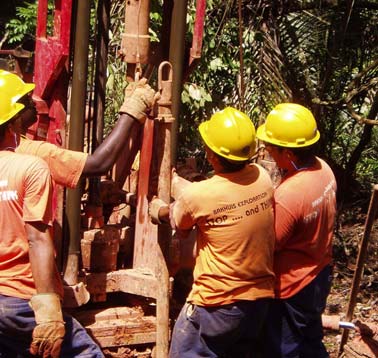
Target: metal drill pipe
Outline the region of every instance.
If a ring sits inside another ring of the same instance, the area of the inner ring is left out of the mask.
[[[70,116],[69,149],[83,151],[83,146],[85,108],[87,76],[89,43],[90,9],[90,0],[77,0],[76,25],[74,57],[72,95]],[[80,246],[80,227],[81,223],[80,214],[81,193],[79,184],[77,189],[67,189],[67,199],[66,212],[69,237],[69,242],[68,255],[64,275],[64,279],[68,285],[72,285],[77,284],[77,277],[79,264]]]

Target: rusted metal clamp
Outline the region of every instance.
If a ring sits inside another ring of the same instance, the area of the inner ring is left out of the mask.
[[[157,102],[158,108],[158,112],[156,118],[157,121],[168,123],[172,123],[175,119],[172,114],[172,81],[173,73],[172,66],[169,61],[164,61],[159,65],[158,72],[158,90],[160,94],[160,97]]]

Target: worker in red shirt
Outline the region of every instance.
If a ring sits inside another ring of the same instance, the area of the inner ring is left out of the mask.
[[[46,162],[35,156],[15,153],[18,142],[16,129],[18,120],[24,109],[24,105],[14,102],[7,92],[0,89],[0,272],[0,358],[26,357],[67,358],[104,357],[101,351],[84,329],[73,317],[62,313],[61,304],[63,289],[55,263],[53,242],[48,229],[52,222],[52,186],[50,172]]]
[[[19,137],[16,152],[31,154],[41,157],[48,163],[54,182],[69,188],[75,188],[81,176],[93,176],[106,174],[115,162],[121,151],[130,141],[135,140],[154,101],[155,92],[146,82],[144,78],[137,82],[131,83],[126,89],[124,102],[120,109],[120,114],[117,122],[112,131],[92,154],[69,150],[44,141],[33,141],[23,137]],[[24,104],[25,108],[20,118],[20,122],[17,130],[19,134],[25,134],[28,127],[36,121],[36,110],[31,95],[35,85],[31,83],[26,83],[17,75],[4,70],[0,70],[0,88],[9,93],[15,101]],[[127,156],[124,161],[131,160]],[[126,156],[132,154],[126,152]]]
[[[268,115],[265,123],[258,128],[256,137],[265,143],[265,147],[283,173],[282,181],[275,191],[275,223],[276,239],[274,261],[274,270],[276,277],[276,298],[270,308],[264,334],[263,357],[286,358],[324,358],[329,356],[322,342],[323,334],[321,316],[326,306],[326,300],[330,290],[332,277],[332,241],[336,211],[336,181],[332,171],[325,161],[315,156],[315,145],[320,137],[315,120],[310,110],[298,104],[290,103],[283,103],[276,106]]]
[[[169,354],[170,358],[215,357],[244,357],[252,351],[259,339],[261,329],[271,299],[274,295],[273,253],[274,239],[274,223],[272,203],[273,195],[272,183],[267,172],[257,164],[247,164],[255,151],[255,130],[252,122],[246,114],[228,106],[200,125],[199,130],[205,145],[207,159],[214,169],[214,175],[210,178],[199,182],[185,183],[169,211],[167,205],[159,199],[154,199],[150,206],[150,214],[156,220],[170,220],[174,228],[180,232],[180,239],[184,239],[195,226],[197,230],[197,251],[192,288],[174,326]]]

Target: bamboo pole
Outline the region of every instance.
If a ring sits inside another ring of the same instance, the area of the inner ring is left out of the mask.
[[[364,232],[360,246],[357,260],[357,264],[353,279],[351,293],[348,304],[347,309],[345,320],[349,322],[352,320],[354,308],[355,307],[364,265],[366,258],[367,251],[369,240],[370,235],[374,221],[375,220],[378,207],[378,186],[376,183],[373,187],[371,198],[365,224]],[[344,346],[348,340],[349,330],[345,328],[342,333],[342,336],[339,348],[338,357],[342,354]]]

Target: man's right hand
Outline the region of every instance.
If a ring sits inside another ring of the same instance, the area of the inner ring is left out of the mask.
[[[30,301],[30,305],[35,313],[35,319],[37,324],[33,331],[32,341],[30,348],[30,352],[32,356],[47,358],[59,358],[62,344],[65,334],[65,329],[59,295],[52,293],[48,293],[44,294],[38,294],[33,296]]]
[[[156,99],[156,93],[147,83],[147,78],[143,78],[136,82],[131,82],[126,88],[124,101],[119,111],[121,113],[126,113],[130,115],[143,124]]]

